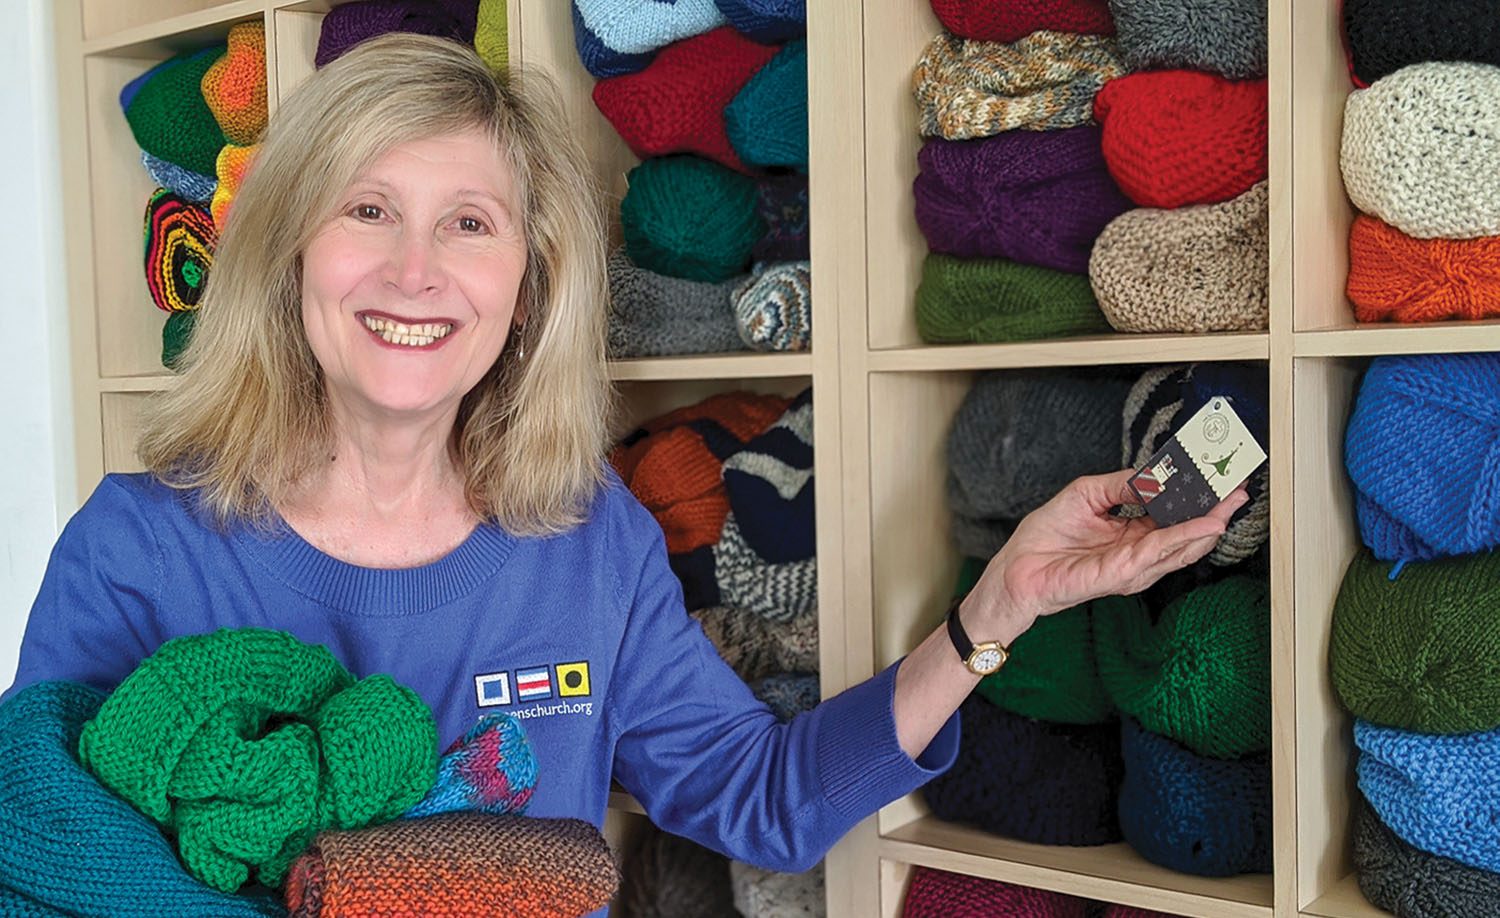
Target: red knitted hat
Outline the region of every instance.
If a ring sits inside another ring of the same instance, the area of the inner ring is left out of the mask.
[[[1038,30],[1110,35],[1116,33],[1107,0],[1008,0],[1004,3],[993,0],[931,0],[931,5],[937,17],[948,31],[962,38],[1010,43]]]
[[[1123,192],[1140,206],[1161,208],[1218,203],[1236,197],[1267,177],[1267,80],[1231,81],[1214,74],[1185,70],[1139,72],[1107,82],[1095,98],[1094,117],[1103,127],[1102,148],[1105,162]]]
[[[1013,885],[997,881],[918,866],[912,872],[903,907],[902,918],[1087,918],[1089,900],[1060,893]]]
[[[637,156],[643,159],[673,153],[695,153],[743,173],[752,171],[737,156],[727,136],[723,110],[753,76],[776,54],[779,48],[757,44],[726,26],[670,45],[660,51],[650,65],[640,72],[598,81],[592,95],[597,106]]]
[[[1358,322],[1421,322],[1451,319],[1475,320],[1500,317],[1500,236],[1460,240],[1439,238],[1415,239],[1370,215],[1359,214],[1351,225],[1349,241],[1349,268],[1346,290]]]

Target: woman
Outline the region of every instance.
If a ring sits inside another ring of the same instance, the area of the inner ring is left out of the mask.
[[[522,716],[542,773],[529,813],[602,821],[613,774],[663,827],[752,863],[789,872],[809,868],[852,825],[947,767],[957,744],[956,708],[978,681],[940,628],[901,663],[782,726],[733,674],[687,614],[656,523],[607,469],[603,230],[585,190],[587,177],[556,103],[519,78],[500,85],[470,50],[434,39],[395,34],[371,41],[324,69],[280,109],[235,204],[181,379],[148,419],[140,450],[149,474],[108,477],[63,531],[28,623],[15,689],[43,679],[71,679],[109,690],[168,638],[224,627],[272,627],[329,647],[354,673],[388,672],[432,706],[444,745],[492,708]],[[1104,593],[1135,591],[1208,552],[1244,496],[1233,496],[1207,517],[1164,530],[1105,516],[1125,484],[1122,473],[1079,480],[1022,524],[958,613],[972,640],[1008,644],[1036,618]]]

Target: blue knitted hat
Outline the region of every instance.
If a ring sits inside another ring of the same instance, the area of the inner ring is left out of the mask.
[[[773,563],[794,562],[814,557],[816,550],[814,512],[812,388],[807,389],[797,396],[780,419],[724,462],[722,475],[731,508],[745,541],[763,560]]]
[[[732,26],[741,33],[762,44],[778,44],[805,34],[806,19],[805,0],[715,0],[717,6]]]
[[[216,177],[193,172],[167,160],[161,159],[143,150],[141,161],[155,182],[189,201],[206,205],[211,201],[218,186],[218,182]]]
[[[1363,541],[1381,561],[1431,560],[1438,557],[1473,553],[1500,546],[1500,352],[1386,357],[1374,359],[1360,387],[1345,436],[1345,462],[1356,491],[1356,506]],[[1421,486],[1413,486],[1413,470],[1420,470]]]
[[[960,707],[961,741],[953,767],[923,787],[924,798],[938,819],[973,825],[988,832],[1035,843],[1061,845],[1101,845],[1121,839],[1116,813],[1117,794],[1122,772],[1117,726],[1112,722],[1095,725],[1062,725],[1033,720],[1003,710],[974,693]]]
[[[1165,737],[1152,734],[1127,717],[1122,726],[1122,744],[1125,772],[1119,803],[1119,818],[1126,841],[1147,860],[1180,872],[1204,876],[1223,876],[1272,870],[1271,822],[1271,789],[1269,753],[1263,753],[1232,761],[1200,757]]]
[[[572,0],[572,17],[576,49],[586,69],[598,80],[645,70],[660,48],[679,40],[702,34],[725,24],[726,20],[711,0]]]
[[[1413,847],[1491,872],[1500,872],[1500,730],[1454,735],[1431,735],[1378,726],[1357,718],[1353,736],[1361,754],[1357,766],[1358,786],[1385,825]]]
[[[724,122],[729,141],[740,158],[747,164],[759,167],[787,167],[805,173],[809,164],[808,118],[807,42],[800,39],[788,43],[749,80],[724,110]]]

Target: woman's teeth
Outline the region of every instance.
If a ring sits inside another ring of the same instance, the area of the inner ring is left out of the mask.
[[[417,347],[425,346],[448,335],[454,327],[448,323],[433,323],[410,325],[371,316],[363,316],[365,326],[388,343]]]

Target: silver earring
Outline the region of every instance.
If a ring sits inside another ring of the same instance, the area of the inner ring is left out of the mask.
[[[517,360],[520,362],[524,362],[527,356],[524,336],[520,336],[518,340],[517,349]]]

